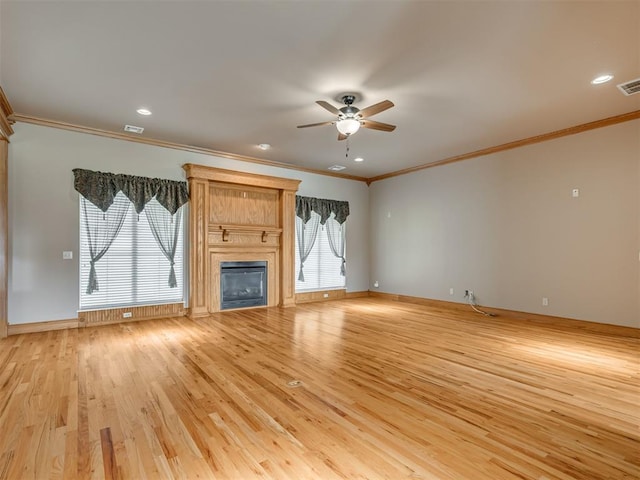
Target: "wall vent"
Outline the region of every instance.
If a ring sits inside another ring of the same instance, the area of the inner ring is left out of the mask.
[[[640,78],[639,78],[617,85],[617,86],[624,95],[629,96],[640,92]]]
[[[124,131],[131,133],[134,133],[139,134],[143,133],[144,129],[143,127],[139,127],[130,125],[125,125],[124,127]]]

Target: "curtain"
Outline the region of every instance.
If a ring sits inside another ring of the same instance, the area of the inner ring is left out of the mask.
[[[300,260],[300,266],[298,280],[304,282],[304,275],[303,270],[304,262],[308,257],[313,247],[317,237],[321,218],[318,214],[312,214],[306,223],[299,217],[296,217],[296,235],[298,242],[298,249]]]
[[[89,294],[99,290],[95,266],[95,263],[101,259],[108,250],[120,231],[131,203],[124,195],[116,195],[107,211],[103,211],[102,221],[90,222],[89,219],[88,211],[98,208],[89,201],[85,197],[81,197],[81,202],[83,214],[85,218],[86,234],[91,258],[90,263],[90,273],[86,293]]]
[[[333,212],[335,219],[340,225],[344,223],[349,214],[349,203],[346,201],[331,200],[300,196],[296,196],[296,216],[307,222],[311,217],[311,213],[314,212],[320,216],[320,223],[324,225]]]
[[[333,216],[328,219],[325,225],[330,248],[335,257],[342,259],[340,273],[344,277],[346,273],[345,246],[345,223],[341,224],[335,220]]]
[[[146,204],[144,211],[152,232],[153,236],[162,252],[170,263],[170,270],[168,284],[169,288],[175,288],[177,284],[174,267],[174,262],[180,227],[182,220],[182,208],[178,209],[173,215],[157,201],[154,199]]]
[[[73,169],[74,177],[74,187],[79,193],[105,213],[114,201],[117,193],[121,191],[133,204],[136,211],[139,215],[148,202],[155,197],[158,202],[172,214],[175,214],[178,209],[190,199],[186,182],[142,177],[120,174],[106,173],[80,169]]]

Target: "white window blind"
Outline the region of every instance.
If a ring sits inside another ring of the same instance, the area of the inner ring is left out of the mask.
[[[98,290],[87,295],[91,258],[86,232],[87,224],[95,226],[95,222],[107,222],[111,209],[105,213],[87,201],[86,220],[81,204],[80,209],[80,310],[88,310],[143,305],[152,305],[183,302],[184,297],[183,288],[184,226],[180,223],[174,263],[174,267],[177,285],[174,289],[169,287],[170,262],[162,252],[155,240],[144,211],[139,216],[131,204],[128,210],[122,228],[104,256],[95,263]],[[154,199],[149,202],[145,208],[164,208]],[[120,191],[115,201],[129,201]]]
[[[320,225],[315,243],[308,257],[304,263],[304,281],[298,280],[298,274],[300,267],[300,259],[297,235],[296,238],[296,256],[295,260],[296,292],[345,288],[346,284],[346,277],[340,274],[341,268],[342,260],[334,255],[330,247],[329,242],[327,237],[326,226]],[[326,222],[333,222],[338,225],[333,214]],[[296,222],[303,222],[300,218],[296,216]],[[346,229],[346,221],[341,227]],[[312,215],[317,215],[314,211]]]

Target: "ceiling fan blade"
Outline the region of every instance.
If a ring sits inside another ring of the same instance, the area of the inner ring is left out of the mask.
[[[305,128],[309,127],[322,126],[331,125],[335,123],[335,122],[330,121],[328,122],[323,122],[310,124],[302,125],[297,126],[297,128]]]
[[[341,134],[343,133],[338,133],[338,141],[341,141],[347,139],[347,135]]]
[[[390,124],[368,120],[362,120],[361,123],[362,127],[371,129],[384,131],[391,132],[395,130],[396,126]]]
[[[360,118],[366,118],[372,116],[388,109],[394,106],[393,102],[387,100],[383,101],[365,108],[359,111]]]
[[[328,111],[335,115],[339,115],[341,113],[340,112],[337,108],[325,101],[319,100],[321,101],[316,101],[317,104],[324,108]]]

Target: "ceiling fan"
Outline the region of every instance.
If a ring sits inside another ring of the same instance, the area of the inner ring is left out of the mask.
[[[321,100],[315,102],[331,113],[338,116],[336,120],[324,122],[302,125],[296,128],[303,128],[319,126],[331,125],[335,124],[338,130],[338,140],[344,140],[358,131],[360,127],[389,132],[395,130],[396,126],[367,119],[374,115],[382,112],[394,106],[391,101],[386,100],[362,109],[356,108],[353,104],[356,99],[355,95],[351,94],[344,94],[341,99],[345,106],[339,109],[328,103]]]

